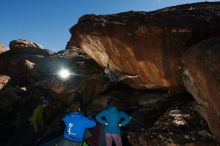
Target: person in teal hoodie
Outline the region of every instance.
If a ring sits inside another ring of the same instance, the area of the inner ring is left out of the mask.
[[[112,146],[113,139],[116,145],[117,146],[122,146],[121,136],[121,132],[120,127],[122,127],[128,124],[131,118],[124,112],[120,111],[117,107],[117,100],[110,100],[106,109],[102,111],[96,116],[96,120],[101,124],[105,125],[105,132],[106,142],[107,146]]]

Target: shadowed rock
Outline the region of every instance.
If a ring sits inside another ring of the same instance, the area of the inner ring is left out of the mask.
[[[46,89],[50,91],[58,97],[65,103],[67,104],[71,103],[73,99],[72,97],[77,90],[81,92],[84,102],[88,102],[92,97],[106,90],[109,84],[104,78],[99,67],[94,60],[89,57],[84,55],[86,53],[82,53],[77,47],[77,51],[71,50],[62,51],[55,54],[47,58],[42,59],[39,63],[35,64],[34,68],[29,71],[34,76],[38,78],[41,76],[43,77],[36,82],[36,85],[42,87],[40,88]],[[60,79],[57,73],[63,68],[67,69],[72,72],[72,74],[69,79],[66,80]]]
[[[219,107],[220,88],[220,38],[210,39],[202,42],[190,48],[185,54],[183,59],[184,65],[184,70],[183,77],[184,83],[187,89],[194,97],[198,104],[199,111],[206,120],[207,121],[212,132],[218,139],[220,142],[220,105]]]
[[[31,62],[35,63],[41,60],[42,58],[47,57],[52,54],[52,52],[43,48],[42,46],[32,42],[26,40],[22,40],[20,39],[18,40],[14,40],[10,42],[10,50],[9,50],[5,52],[1,53],[0,58],[0,73],[3,74],[7,74],[22,73],[26,71],[27,69],[26,61],[24,60],[28,60]]]

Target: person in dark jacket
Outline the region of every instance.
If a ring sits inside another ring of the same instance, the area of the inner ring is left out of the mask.
[[[137,78],[141,75],[138,74],[134,75],[132,75],[125,73],[120,72],[116,70],[110,70],[109,64],[107,64],[107,65],[104,69],[104,76],[108,78],[110,82],[116,82],[114,83],[122,81],[126,79],[130,79]]]
[[[66,127],[64,133],[64,140],[62,146],[80,146],[84,143],[83,142],[84,135],[86,128],[91,128],[95,126],[96,124],[95,120],[92,119],[87,117],[80,113],[80,103],[78,102],[74,102],[71,108],[71,110],[72,112],[67,114],[64,118],[64,123]]]
[[[130,117],[124,112],[120,111],[117,107],[116,101],[115,100],[111,100],[108,104],[108,107],[104,110],[99,113],[96,117],[96,120],[101,124],[105,125],[105,132],[106,142],[107,146],[112,146],[112,141],[113,139],[116,145],[117,146],[122,146],[121,135],[120,136],[121,132],[120,127],[124,126],[128,124],[130,120]]]
[[[83,112],[85,115],[86,113],[86,112],[84,108],[84,106],[83,97],[81,93],[82,91],[78,89],[79,90],[76,90],[72,96],[72,102],[79,102],[80,104],[80,108],[82,113]]]

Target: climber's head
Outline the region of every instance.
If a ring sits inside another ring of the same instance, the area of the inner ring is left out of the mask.
[[[113,106],[120,107],[120,102],[117,98],[113,98],[109,100],[107,104],[109,105],[107,106]]]
[[[71,111],[74,112],[79,112],[80,110],[80,103],[78,102],[74,102],[71,106]]]
[[[49,106],[49,100],[47,99],[43,99],[41,104],[43,108],[44,107],[45,108]]]

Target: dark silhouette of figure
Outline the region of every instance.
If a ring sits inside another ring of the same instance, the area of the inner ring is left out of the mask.
[[[108,63],[104,70],[104,75],[108,78],[110,82],[118,82],[122,81],[126,79],[138,78],[139,76],[139,74],[134,75],[130,75],[126,73],[121,73],[115,70],[115,71],[110,70],[109,65]]]

